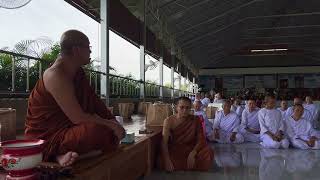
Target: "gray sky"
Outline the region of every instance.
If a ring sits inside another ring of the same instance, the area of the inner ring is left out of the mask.
[[[32,0],[29,4],[19,9],[9,10],[0,8],[0,20],[1,24],[0,33],[0,48],[8,46],[11,50],[15,44],[22,40],[31,39],[36,39],[40,37],[47,37],[55,42],[58,42],[61,34],[68,29],[76,29],[85,33],[90,39],[92,47],[91,59],[98,58],[99,54],[99,45],[100,25],[95,21],[70,5],[62,0]],[[126,75],[130,73],[136,78],[139,78],[139,49],[133,45],[110,31],[110,65],[116,68],[118,74]],[[146,72],[146,80],[150,80],[159,82],[159,67]],[[164,69],[164,83],[169,83],[171,74],[169,68],[165,66]],[[150,57],[146,59],[147,64],[151,60],[156,61],[154,58]]]

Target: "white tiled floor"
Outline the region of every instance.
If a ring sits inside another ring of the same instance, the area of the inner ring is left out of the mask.
[[[215,159],[212,163],[212,168],[207,172],[180,172],[168,173],[158,170],[153,171],[150,175],[144,178],[146,180],[281,180],[320,180],[320,150],[300,150],[291,148],[286,150],[280,149],[263,149],[259,144],[251,143],[247,143],[236,145],[224,144],[209,144],[214,150]],[[144,127],[144,117],[136,115],[132,117],[132,122],[126,122],[125,125],[126,129],[137,134],[140,128]]]
[[[215,159],[212,163],[212,168],[207,172],[180,172],[168,173],[160,171],[154,171],[150,176],[143,178],[146,180],[216,180],[279,180],[300,180],[304,179],[313,180],[320,180],[320,151],[312,150],[307,150],[287,149],[289,150],[265,149],[261,148],[258,144],[247,144],[234,145],[222,144],[211,144],[211,145],[215,152]]]

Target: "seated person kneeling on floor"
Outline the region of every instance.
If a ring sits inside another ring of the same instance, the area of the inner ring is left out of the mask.
[[[319,132],[315,130],[312,126],[311,122],[303,118],[303,113],[304,109],[302,105],[303,104],[295,104],[293,110],[293,115],[288,117],[286,117],[285,121],[286,133],[293,147],[301,149],[320,149]]]
[[[257,106],[256,108],[256,103],[254,99],[252,98],[251,97],[248,101],[248,106],[242,113],[242,119],[240,127],[240,131],[243,136],[244,136],[244,140],[247,142],[260,142],[260,127],[258,117],[258,113],[260,109]]]
[[[243,143],[244,139],[242,135],[238,132],[240,124],[240,121],[237,114],[235,112],[231,111],[231,102],[228,100],[223,102],[222,106],[223,110],[216,112],[215,119],[213,125],[213,132],[208,140],[212,141],[216,141],[219,143]]]
[[[164,121],[162,136],[162,150],[161,155],[159,160],[160,164],[160,167],[168,171],[189,170],[193,170],[206,171],[211,167],[213,158],[213,152],[211,148],[207,145],[203,130],[202,124],[200,118],[196,116],[190,114],[191,106],[191,100],[186,97],[180,97],[175,101],[176,109],[176,114],[169,117]]]
[[[288,148],[289,144],[289,142],[284,135],[284,131],[285,129],[284,124],[281,113],[279,110],[275,109],[276,104],[276,100],[274,96],[268,95],[265,100],[266,102],[266,107],[262,109],[258,112],[258,117],[260,125],[260,137],[262,142],[260,143],[263,147],[268,148]]]

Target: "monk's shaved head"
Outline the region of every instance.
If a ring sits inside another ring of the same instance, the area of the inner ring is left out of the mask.
[[[87,36],[83,33],[77,30],[69,30],[65,32],[64,32],[61,37],[60,40],[61,52],[64,53],[70,54],[72,47],[77,46],[83,46],[89,43],[89,40]]]

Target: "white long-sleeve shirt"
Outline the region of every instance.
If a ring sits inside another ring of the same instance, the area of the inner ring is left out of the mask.
[[[258,112],[258,116],[260,127],[260,135],[262,135],[266,133],[268,131],[274,134],[280,131],[280,130],[284,132],[284,123],[282,119],[281,113],[279,110],[275,109],[269,109],[263,108]]]
[[[213,130],[216,129],[218,129],[227,132],[227,133],[238,132],[239,127],[240,125],[240,121],[236,113],[235,113],[231,111],[229,114],[225,115],[223,109],[222,111],[218,111],[216,114],[213,126]]]
[[[241,124],[241,126],[240,127],[244,129],[247,128],[253,129],[256,130],[260,130],[260,126],[258,118],[258,113],[260,109],[258,108],[254,109],[251,113],[247,107],[242,113]]]
[[[208,138],[212,133],[213,129],[212,131],[212,127],[213,125],[212,124],[208,119],[205,112],[201,110],[202,111],[196,111],[195,110],[194,115],[201,116],[203,117],[205,125],[205,131],[206,131],[205,133]]]
[[[314,104],[305,104],[303,105],[305,109],[306,109],[310,112],[312,117],[312,121],[314,122],[318,120],[319,112],[319,111],[316,105]]]
[[[286,118],[284,122],[285,122],[286,135],[288,136],[290,140],[298,139],[307,140],[312,136],[318,137],[319,133],[314,129],[309,121],[303,118],[301,118],[297,121],[296,121],[291,117],[293,116],[290,116]]]
[[[232,105],[231,107],[231,111],[235,112],[238,116],[241,121],[242,116],[242,112],[243,112],[245,108],[243,106],[239,105]]]
[[[283,121],[284,120],[285,120],[286,115],[285,117],[287,109],[286,110],[282,110],[280,106],[279,108],[276,109],[279,110],[281,113]]]
[[[311,122],[312,123],[313,123],[313,119],[311,114],[308,109],[304,108],[304,112],[302,116],[303,118]],[[285,118],[289,117],[293,115],[294,107],[292,106],[293,107],[289,107],[286,112],[285,117]]]

